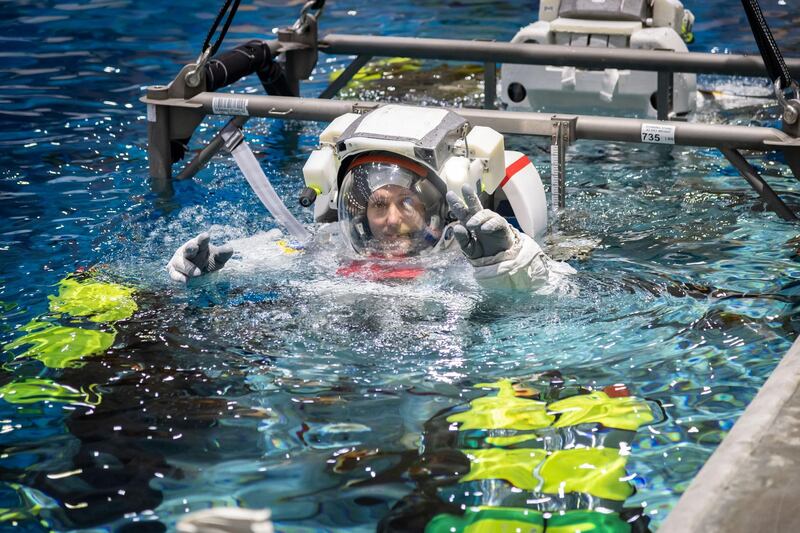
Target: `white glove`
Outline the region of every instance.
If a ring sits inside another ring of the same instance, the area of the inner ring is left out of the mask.
[[[489,258],[511,249],[517,239],[511,226],[503,217],[491,210],[482,207],[479,197],[470,185],[463,185],[462,192],[465,203],[452,191],[447,192],[446,198],[453,213],[458,219],[460,223],[454,226],[454,235],[462,250],[471,262],[481,259]]]
[[[186,283],[190,277],[197,277],[205,273],[216,271],[223,267],[233,254],[233,250],[230,245],[214,246],[209,243],[209,233],[203,232],[196,237],[188,241],[177,250],[167,265],[167,269],[172,280],[177,282]]]

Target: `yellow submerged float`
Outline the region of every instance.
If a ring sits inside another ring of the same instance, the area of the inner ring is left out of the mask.
[[[624,509],[624,501],[636,492],[626,467],[635,433],[640,427],[664,420],[659,404],[631,396],[625,386],[617,385],[598,390],[564,386],[559,377],[544,387],[505,379],[475,386],[492,392],[463,405],[440,413],[426,423],[420,461],[412,474],[420,489],[399,503],[381,523],[379,532],[422,530],[428,533],[487,533],[491,532],[558,533],[593,532],[627,533],[647,531],[648,519],[641,509]]]

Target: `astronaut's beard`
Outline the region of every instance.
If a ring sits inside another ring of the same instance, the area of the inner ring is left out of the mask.
[[[375,238],[369,243],[366,249],[366,255],[374,257],[397,258],[415,256],[419,254],[420,250],[420,241],[415,232],[411,234],[399,235],[381,239]]]

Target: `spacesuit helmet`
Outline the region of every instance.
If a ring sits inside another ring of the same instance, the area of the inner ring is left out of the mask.
[[[347,241],[357,253],[369,256],[392,257],[405,257],[421,255],[431,251],[438,243],[443,235],[448,209],[445,198],[446,188],[441,179],[426,166],[415,160],[390,152],[373,151],[356,155],[349,162],[340,186],[338,200],[338,217],[341,231]]]

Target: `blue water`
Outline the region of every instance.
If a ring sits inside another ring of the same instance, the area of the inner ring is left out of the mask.
[[[349,488],[348,481],[391,470],[399,454],[415,449],[425,421],[440,409],[463,402],[475,383],[554,370],[587,387],[624,382],[633,393],[663,402],[668,421],[637,434],[628,468],[637,474],[637,493],[626,505],[643,506],[657,526],[797,336],[798,227],[767,212],[757,197],[717,151],[580,142],[569,154],[568,207],[559,224],[564,235],[600,241],[587,258],[570,260],[579,272],[565,289],[550,295],[518,295],[500,300],[478,289],[458,253],[440,260],[420,283],[404,286],[336,279],[337,248],[320,249],[312,260],[290,261],[244,272],[233,268],[186,289],[169,284],[164,267],[176,246],[206,228],[218,243],[275,227],[228,159],[220,157],[194,181],[175,184],[173,195],[153,193],[147,177],[145,109],[138,101],[146,85],[166,82],[195,56],[220,3],[176,1],[165,5],[109,0],[74,3],[6,2],[0,28],[0,198],[0,344],[22,336],[21,327],[48,313],[49,298],[66,275],[88,267],[139,289],[140,313],[120,326],[113,349],[78,368],[53,370],[5,351],[0,386],[37,376],[87,393],[89,400],[18,405],[0,399],[0,529],[14,524],[30,530],[172,526],[182,514],[214,505],[271,507],[280,530],[370,530],[391,505],[414,487],[398,476],[366,488]],[[355,0],[330,3],[323,17],[322,32],[508,40],[537,10],[533,2],[463,1],[412,1],[390,6]],[[315,124],[250,121],[247,134],[266,171],[293,210],[303,164],[323,126]],[[477,105],[481,100],[480,82],[464,67],[426,62],[420,72],[355,90],[357,97]],[[715,122],[774,125],[779,114],[762,80],[700,77],[701,87],[724,87],[726,98],[704,101],[696,117]],[[697,17],[693,50],[752,54],[756,47],[738,5],[718,0],[688,5]],[[295,20],[301,2],[245,1],[225,43],[231,47]],[[795,1],[765,3],[764,9],[786,57],[800,54]],[[754,156],[751,160],[796,210],[800,188],[779,156]],[[329,469],[330,460],[349,449],[381,451],[368,467],[343,475]],[[348,59],[323,56],[304,94],[315,95]],[[545,144],[530,138],[507,138],[508,146],[529,153],[540,170],[549,168]],[[210,119],[196,138],[207,138],[218,122]],[[257,80],[244,80],[237,89],[258,92]],[[309,213],[296,209],[297,216],[310,223]]]

